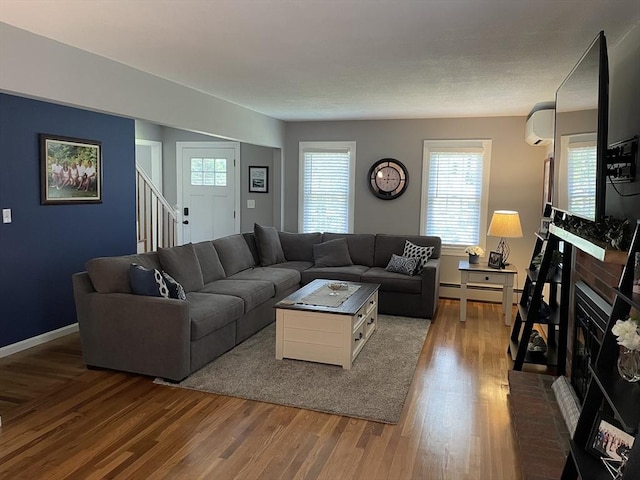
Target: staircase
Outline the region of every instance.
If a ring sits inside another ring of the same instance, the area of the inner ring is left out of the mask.
[[[137,220],[137,231],[138,253],[155,251],[159,248],[165,248],[175,246],[177,242],[177,212],[166,200],[152,182],[148,175],[136,164]]]

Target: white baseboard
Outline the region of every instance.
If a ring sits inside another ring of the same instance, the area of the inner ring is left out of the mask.
[[[14,354],[32,347],[46,343],[50,341],[72,333],[78,331],[78,322],[31,338],[25,340],[0,348],[0,358]]]

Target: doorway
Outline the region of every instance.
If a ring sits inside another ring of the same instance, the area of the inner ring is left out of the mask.
[[[239,172],[240,160],[240,145],[236,142],[177,142],[177,196],[181,221],[178,240],[180,244],[192,243],[219,238],[240,232],[240,176]]]

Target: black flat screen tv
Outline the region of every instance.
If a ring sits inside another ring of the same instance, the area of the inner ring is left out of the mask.
[[[605,212],[606,170],[606,161],[608,126],[609,78],[606,40],[604,32],[600,32],[560,86],[556,93],[555,136],[554,150],[555,166],[553,192],[553,205],[560,210],[584,219],[597,222],[603,219]]]

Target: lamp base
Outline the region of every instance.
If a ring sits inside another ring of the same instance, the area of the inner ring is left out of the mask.
[[[510,263],[506,263],[510,253],[510,249],[504,237],[502,238],[501,238],[497,246],[496,251],[502,255],[502,268],[503,268]]]

